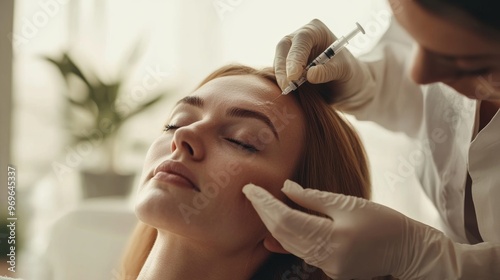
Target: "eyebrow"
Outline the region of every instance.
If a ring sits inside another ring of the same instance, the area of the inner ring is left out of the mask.
[[[202,108],[204,103],[203,99],[197,96],[187,96],[178,101],[176,105],[183,104],[188,104],[197,107]]]
[[[238,107],[230,107],[226,112],[227,115],[232,117],[247,118],[251,118],[259,120],[266,124],[272,131],[275,138],[279,140],[279,136],[275,127],[271,121],[269,117],[262,113],[257,111],[242,108]],[[177,102],[177,104],[186,104],[201,108],[202,108],[204,104],[204,100],[197,96],[186,96]]]
[[[237,107],[232,107],[227,110],[227,114],[228,116],[245,118],[253,118],[259,120],[263,122],[270,128],[273,133],[275,137],[275,138],[279,140],[279,137],[277,131],[275,127],[269,118],[264,114],[260,112],[247,109],[245,109]]]

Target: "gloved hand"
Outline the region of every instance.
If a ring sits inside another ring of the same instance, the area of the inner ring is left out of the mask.
[[[306,66],[337,39],[324,23],[319,20],[315,19],[291,34],[284,37],[278,44],[276,48],[274,63],[275,73],[279,85],[283,90],[287,87],[290,81],[299,79]],[[307,80],[311,83],[327,83],[331,90],[332,94],[330,102],[334,102],[348,98],[360,91],[373,81],[367,66],[362,62],[358,61],[347,49],[344,49],[333,58],[323,65],[318,65],[310,68],[307,73]]]
[[[499,245],[486,244],[470,245],[454,243],[441,232],[421,223],[411,219],[396,211],[365,199],[310,189],[303,189],[297,184],[287,179],[282,190],[290,199],[302,206],[327,215],[329,218],[312,215],[290,208],[263,189],[251,184],[244,186],[243,191],[271,233],[287,251],[303,259],[309,264],[321,268],[330,278],[339,279],[366,278],[387,275],[391,275],[400,279],[494,279],[493,275],[500,275],[500,268],[496,268],[500,257]]]

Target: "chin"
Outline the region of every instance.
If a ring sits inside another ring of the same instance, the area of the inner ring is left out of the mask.
[[[155,216],[159,216],[155,213],[159,210],[156,204],[160,203],[155,201],[147,194],[146,194],[144,189],[141,189],[135,200],[134,208],[134,212],[137,218],[142,222],[149,225],[156,227],[156,220]]]
[[[159,230],[173,233],[182,236],[190,236],[193,238],[200,238],[206,235],[206,230],[214,225],[210,223],[212,217],[208,216],[208,209],[196,209],[192,204],[192,199],[187,195],[175,193],[175,191],[172,193],[163,189],[146,185],[138,194],[134,206],[134,211],[137,218],[144,223]]]
[[[178,224],[182,222],[182,217],[177,207],[178,203],[173,201],[171,197],[165,194],[163,190],[148,188],[148,186],[144,186],[144,188],[139,191],[135,201],[134,210],[135,214],[140,221],[156,228],[164,228],[174,224]]]
[[[480,99],[476,96],[472,94],[463,93],[459,93],[462,95],[468,98],[468,99],[475,100],[482,100]]]

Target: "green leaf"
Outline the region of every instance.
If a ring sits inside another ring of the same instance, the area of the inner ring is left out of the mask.
[[[71,73],[75,75],[81,79],[89,88],[89,91],[92,91],[93,87],[93,86],[89,81],[87,78],[73,60],[67,53],[63,53],[63,63],[67,66],[69,73]]]
[[[67,86],[69,86],[68,77],[72,74],[79,78],[83,82],[84,82],[88,89],[88,94],[92,96],[95,90],[94,87],[80,69],[69,55],[65,52],[64,52],[61,59],[58,60],[50,57],[44,56],[42,58],[56,66],[65,80]],[[85,101],[89,103],[89,100]]]

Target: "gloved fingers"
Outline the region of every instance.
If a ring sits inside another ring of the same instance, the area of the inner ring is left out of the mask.
[[[346,204],[346,200],[350,200],[356,197],[350,197],[335,193],[317,190],[318,189],[304,189],[298,184],[290,180],[286,180],[282,189],[282,190],[290,199],[296,203],[301,206],[327,215],[334,219],[333,216],[344,210],[343,209]]]
[[[352,71],[347,64],[344,59],[340,59],[340,56],[332,59],[325,64],[321,65],[317,65],[309,69],[307,73],[307,80],[311,83],[324,83],[337,80],[346,80],[351,75]],[[343,54],[339,54],[339,56]]]
[[[333,221],[326,218],[316,216],[309,214],[301,213],[307,215],[303,217],[300,227],[300,230],[296,231],[294,235],[290,235],[283,239],[280,243],[287,251],[305,260],[309,264],[316,266],[332,255],[339,246],[334,241],[331,236],[333,229]],[[280,240],[277,236],[276,239]]]
[[[313,20],[290,35],[291,37],[291,44],[286,61],[286,67],[287,77],[290,81],[299,79],[308,63],[309,58],[313,49],[319,53],[313,53],[316,56],[326,49],[335,39],[335,37],[324,23],[314,18]]]
[[[276,238],[280,241],[274,234],[274,232],[278,231],[284,234],[293,234],[293,232],[285,232],[285,230],[280,228],[282,226],[282,221],[287,219],[292,216],[296,215],[297,210],[292,209],[277,199],[266,190],[253,184],[248,184],[243,187],[242,191],[250,201],[263,222],[273,235]]]
[[[288,85],[289,81],[287,77],[286,64],[287,57],[292,43],[290,34],[284,37],[278,44],[275,51],[274,65],[275,75],[279,86],[283,91]]]
[[[323,240],[333,226],[333,222],[329,219],[309,214],[290,208],[282,202],[275,198],[268,192],[262,188],[249,183],[243,189],[243,191],[252,204],[266,226],[271,233],[280,243],[286,250],[302,258],[313,248],[317,248],[318,240]]]
[[[291,81],[300,79],[301,76],[304,70],[307,65],[309,56],[314,45],[314,37],[309,32],[301,31],[295,34],[291,40],[291,44],[286,61],[286,66],[287,78]]]

